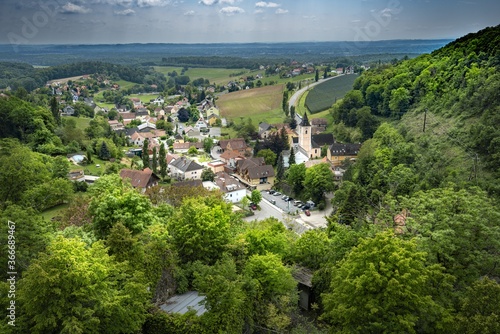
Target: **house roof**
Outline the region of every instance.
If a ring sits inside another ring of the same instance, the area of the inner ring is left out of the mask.
[[[167,164],[169,164],[174,160],[179,158],[181,156],[177,156],[179,155],[169,153],[168,155],[167,153],[166,160]]]
[[[203,181],[201,180],[187,180],[189,181],[176,182],[172,184],[172,186],[177,187],[196,187],[203,186]]]
[[[192,146],[197,147],[195,148],[199,149],[203,148],[203,143],[199,142],[186,142],[184,143],[174,143],[173,145],[173,149],[175,150],[188,149]]]
[[[328,123],[327,119],[323,118],[315,118],[310,121],[310,123],[314,126],[326,126]]]
[[[250,168],[258,166],[261,166],[265,164],[265,161],[263,157],[255,157],[250,159],[238,160],[237,162],[237,166],[240,171],[244,171]]]
[[[132,119],[132,120],[136,118],[136,114],[134,113],[133,113],[122,112],[118,113],[118,117],[120,117],[121,116],[123,120]]]
[[[230,151],[226,151],[220,155],[221,158],[226,160],[240,158],[244,158],[238,152]]]
[[[234,139],[224,140],[220,140],[219,144],[222,149],[225,150],[227,149],[228,145],[230,145],[231,149],[236,150],[243,150],[247,148],[249,148],[248,147],[244,139],[242,138],[236,138]]]
[[[296,266],[292,272],[292,275],[295,280],[300,283],[306,286],[311,287],[312,287],[312,280],[313,274],[312,270],[309,269],[304,267],[298,266]]]
[[[336,156],[354,156],[358,154],[361,147],[361,144],[353,144],[349,143],[345,144],[338,143],[334,143],[329,147],[331,155]]]
[[[123,179],[130,179],[131,183],[132,186],[138,188],[146,188],[149,182],[152,177],[159,180],[159,178],[155,175],[151,169],[147,168],[145,168],[145,169],[141,171],[137,170],[123,169],[120,172],[120,177]]]
[[[185,314],[191,309],[195,310],[197,315],[200,316],[207,311],[203,302],[206,298],[204,296],[200,296],[197,291],[191,291],[180,295],[175,295],[167,300],[165,304],[160,305],[161,309],[166,312],[171,313]]]
[[[335,143],[335,140],[333,134],[329,133],[331,134],[320,134],[312,135],[311,138],[313,146],[314,148],[316,143],[317,147],[321,147],[325,145],[330,145]]]
[[[270,165],[264,165],[262,166],[257,166],[250,168],[246,169],[248,170],[248,174],[251,179],[256,179],[264,177],[274,177],[275,175],[274,168]]]
[[[217,173],[217,176],[214,180],[215,183],[219,188],[222,192],[227,193],[243,189],[246,189],[238,180],[232,177],[228,174],[224,172],[219,172],[221,173]]]
[[[184,157],[181,157],[181,158],[174,160],[170,165],[177,168],[178,169],[185,173],[186,172],[203,169],[203,166],[200,165],[192,160],[189,159]]]

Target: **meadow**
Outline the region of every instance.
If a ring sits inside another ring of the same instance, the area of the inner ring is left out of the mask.
[[[246,90],[239,91],[221,95],[216,102],[221,111],[221,116],[238,123],[241,119],[251,118],[254,124],[264,121],[271,123],[279,123],[283,121],[284,113],[281,107],[284,85],[275,85],[273,86],[268,86]]]
[[[305,101],[305,105],[311,113],[316,113],[329,108],[339,99],[343,98],[345,94],[351,90],[358,75],[343,75],[325,82],[313,87],[309,92]]]

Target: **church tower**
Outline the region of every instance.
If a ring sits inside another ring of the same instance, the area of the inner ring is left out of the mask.
[[[307,152],[308,157],[310,157],[312,148],[311,141],[311,125],[308,119],[307,112],[308,111],[305,111],[301,122],[299,125],[299,146]]]

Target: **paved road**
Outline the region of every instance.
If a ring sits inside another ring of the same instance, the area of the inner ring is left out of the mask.
[[[315,82],[308,85],[295,92],[289,100],[289,108],[296,105],[296,103],[305,92],[310,88],[314,87],[314,86],[329,80],[340,77],[341,76],[345,74],[341,74],[333,77],[331,77],[324,79],[319,79],[318,82]]]

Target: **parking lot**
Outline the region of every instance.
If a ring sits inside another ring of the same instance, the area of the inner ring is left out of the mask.
[[[291,201],[287,201],[283,199],[283,194],[279,193],[279,195],[275,194],[271,194],[265,191],[262,191],[262,197],[271,203],[285,212],[291,214],[295,214],[302,213],[302,210],[296,206],[294,204],[293,200]]]

